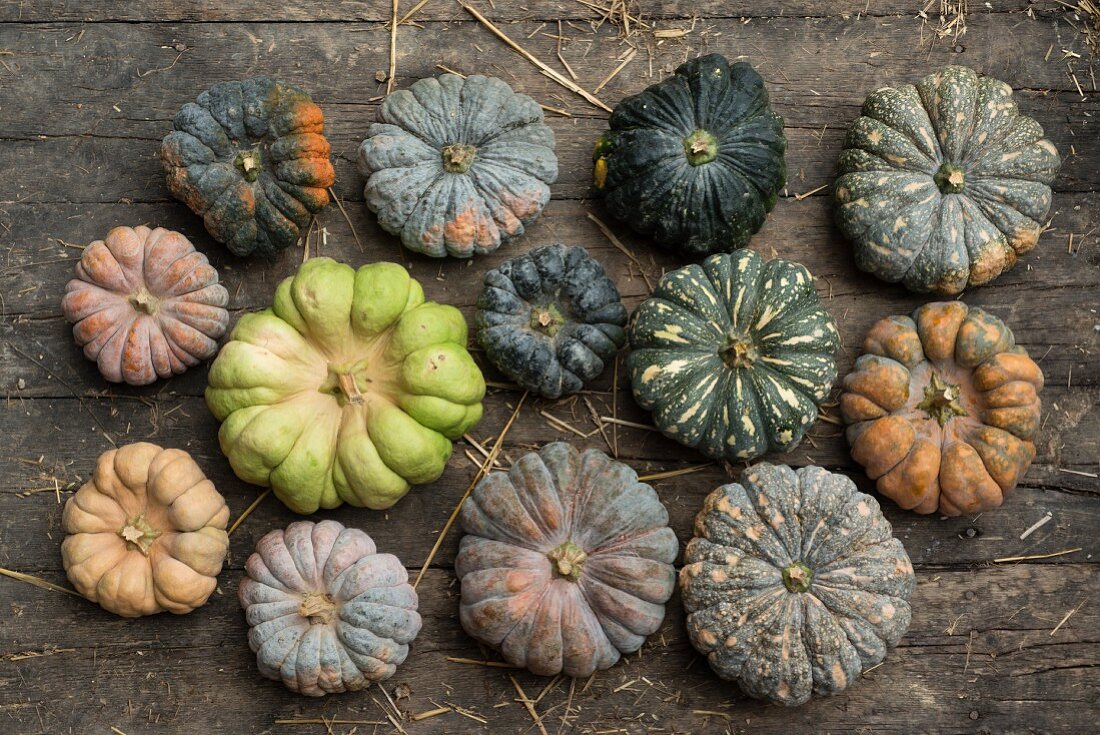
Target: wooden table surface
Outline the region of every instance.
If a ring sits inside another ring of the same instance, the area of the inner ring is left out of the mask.
[[[963,298],[1002,317],[1044,369],[1046,381],[1037,461],[1001,509],[948,520],[884,508],[918,569],[912,627],[897,649],[844,694],[790,710],[751,701],[715,677],[687,643],[678,596],[670,603],[666,623],[638,654],[587,680],[575,682],[447,660],[494,658],[464,635],[456,619],[457,593],[452,566],[459,534],[450,533],[419,589],[425,625],[407,662],[385,686],[406,718],[395,728],[408,733],[540,733],[509,677],[533,700],[544,732],[615,733],[1095,733],[1100,712],[1100,602],[1097,598],[1100,444],[1100,94],[1078,19],[1053,0],[971,1],[966,35],[932,41],[937,20],[916,17],[925,0],[636,0],[656,29],[691,29],[678,39],[639,33],[625,43],[608,23],[594,32],[595,13],[574,0],[495,0],[475,7],[557,70],[558,19],[562,19],[563,54],[584,88],[595,89],[633,43],[640,51],[598,94],[609,105],[665,76],[681,61],[709,50],[748,60],[760,71],[787,126],[790,185],[751,247],[807,264],[843,336],[842,373],[851,366],[866,328],[884,315],[908,313],[926,300],[856,272],[850,251],[832,226],[829,188],[844,135],[866,94],[885,83],[915,80],[947,63],[962,63],[1010,82],[1024,111],[1040,121],[1065,158],[1055,189],[1051,229],[1011,273]],[[398,33],[397,87],[438,72],[436,65],[499,76],[540,102],[571,113],[546,115],[557,136],[561,173],[543,217],[521,240],[473,263],[411,257],[378,228],[364,203],[353,153],[377,111],[389,55],[389,1],[352,2],[13,0],[0,2],[0,352],[0,566],[67,585],[59,556],[61,504],[91,473],[97,455],[115,445],[144,440],[191,451],[239,515],[258,493],[234,477],[216,442],[217,423],[204,405],[205,368],[141,389],[107,385],[75,346],[58,304],[82,247],[117,225],[157,224],[184,232],[212,259],[230,291],[233,316],[268,305],[275,284],[298,267],[304,251],[292,248],[270,262],[232,258],[206,234],[199,219],[168,195],[156,154],[176,110],[214,82],[267,73],[305,88],[323,108],[334,151],[338,191],[364,249],[335,205],[322,212],[312,250],[356,264],[385,259],[407,262],[431,298],[461,306],[468,317],[484,270],[525,249],[550,242],[581,243],[605,263],[632,309],[647,295],[650,282],[678,261],[612,222],[590,194],[590,150],[607,114],[552,82],[502,44],[452,0],[429,0]],[[392,709],[378,689],[314,701],[258,675],[236,596],[242,565],[259,537],[295,517],[269,496],[233,535],[228,563],[211,602],[191,615],[122,620],[81,599],[0,577],[0,733],[389,733]],[[383,513],[345,507],[321,515],[363,528],[416,573],[476,469],[461,442],[444,476]],[[528,402],[506,440],[507,459],[554,439],[607,449],[584,401]],[[615,429],[619,457],[643,473],[692,466],[702,458],[649,430]],[[704,496],[731,475],[715,468],[655,483],[683,543]],[[840,469],[871,491],[835,424],[822,421],[795,451],[768,460]],[[646,424],[620,377],[604,376],[588,397],[597,413]],[[516,391],[491,390],[475,437],[484,441],[498,433],[520,396]],[[586,218],[590,212],[607,221],[642,265],[631,262]],[[588,439],[554,429],[541,411],[578,426]],[[1056,553],[1048,558],[1001,564],[993,559]],[[1022,540],[1022,532],[1049,513],[1052,520]],[[418,721],[411,716],[442,707],[453,711]]]

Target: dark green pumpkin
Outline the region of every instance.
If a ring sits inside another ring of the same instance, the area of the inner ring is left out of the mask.
[[[161,158],[170,192],[202,217],[209,233],[236,255],[269,255],[297,243],[312,217],[329,203],[328,189],[335,179],[321,110],[304,91],[264,76],[247,80],[219,83],[200,94],[194,103],[184,104],[174,119],[174,130],[162,141]]]
[[[478,340],[490,361],[502,372],[524,388],[547,398],[555,399],[578,391],[589,381],[599,376],[624,343],[627,313],[615,284],[608,278],[601,264],[590,256],[584,247],[557,244],[542,247],[507,261],[486,274],[475,318]]]
[[[632,351],[627,361],[634,396],[641,407],[652,411],[655,424],[666,436],[716,459],[746,460],[768,451],[787,451],[795,446],[816,417],[818,404],[827,396],[836,377],[839,337],[834,320],[821,305],[811,273],[801,264],[779,259],[765,261],[751,249],[715,256],[664,275],[653,294],[632,316],[629,334]]]
[[[743,472],[740,482],[720,487],[709,496],[695,522],[695,536],[686,547],[680,584],[691,642],[720,677],[736,681],[747,695],[789,706],[802,704],[812,696],[837,694],[858,680],[862,672],[882,662],[906,631],[912,618],[909,601],[916,584],[911,561],[874,498],[860,492],[848,477],[811,466],[795,470],[783,465],[758,464]]]
[[[835,184],[836,218],[841,231],[852,242],[858,267],[890,282],[899,282],[912,291],[951,294],[992,281],[1034,247],[1044,227],[1051,202],[1051,184],[1061,165],[1060,156],[1036,121],[1019,113],[1010,85],[961,66],[949,66],[915,84],[881,88],[867,97],[860,116],[850,129],[839,163],[840,176]]]
[[[615,217],[667,247],[694,256],[741,248],[762,225],[786,180],[785,148],[782,119],[772,111],[764,81],[747,62],[731,65],[719,54],[710,54],[684,63],[668,78],[621,102],[610,117],[610,130],[599,139],[594,154],[596,187],[604,193],[606,206]]]

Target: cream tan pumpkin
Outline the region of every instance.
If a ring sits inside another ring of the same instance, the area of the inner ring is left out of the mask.
[[[167,611],[183,615],[204,604],[213,591],[228,549],[227,524],[230,512],[223,498],[186,451],[167,449],[148,443],[135,443],[100,455],[93,477],[66,502],[62,523],[67,536],[62,545],[63,564],[70,581],[81,595],[122,617],[137,617]]]
[[[217,353],[217,341],[228,327],[228,292],[219,282],[218,273],[182,233],[140,226],[112,228],[104,240],[92,242],[84,251],[76,269],[76,277],[67,284],[62,303],[63,314],[73,325],[74,337],[88,359],[96,362],[101,373],[108,381],[142,385],[180,373]]]

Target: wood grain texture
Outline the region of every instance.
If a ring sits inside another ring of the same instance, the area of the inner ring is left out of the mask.
[[[713,50],[752,61],[764,77],[790,143],[788,189],[750,247],[806,264],[841,332],[840,373],[852,366],[865,330],[885,314],[908,314],[925,299],[856,272],[849,247],[833,227],[829,191],[813,191],[831,182],[844,135],[867,93],[885,83],[916,80],[946,63],[964,63],[1010,82],[1023,111],[1039,120],[1066,160],[1055,187],[1051,229],[1012,272],[962,298],[1003,318],[1044,369],[1047,381],[1036,462],[1002,508],[974,518],[919,517],[883,501],[884,511],[917,567],[913,626],[896,651],[843,695],[790,710],[754,703],[714,677],[688,644],[677,597],[661,630],[639,654],[575,687],[570,718],[563,728],[571,682],[554,683],[536,706],[549,732],[604,733],[1078,733],[1091,731],[1100,712],[1096,529],[1100,521],[1100,144],[1096,143],[1100,101],[1073,17],[1052,0],[972,3],[965,37],[930,44],[911,0],[637,1],[660,28],[695,28],[682,39],[642,42],[642,50],[598,95],[611,105],[662,77],[688,56]],[[411,256],[381,230],[365,207],[353,157],[386,87],[373,76],[387,67],[389,2],[268,2],[12,0],[0,3],[0,169],[0,340],[0,565],[62,583],[60,506],[111,444],[147,440],[189,451],[223,492],[235,517],[256,498],[257,489],[237,481],[216,444],[217,423],[204,405],[205,367],[144,388],[108,387],[73,343],[59,301],[83,246],[117,225],[155,224],[182,232],[212,259],[229,291],[232,318],[268,305],[276,283],[299,267],[303,251],[293,248],[271,261],[238,260],[210,240],[198,219],[168,194],[155,153],[178,107],[215,81],[266,73],[305,87],[325,110],[341,199],[366,251],[360,253],[344,215],[333,205],[322,213],[310,249],[352,263],[399,259],[423,282],[429,298],[457,304],[470,319],[482,273],[522,250],[553,242],[584,245],[604,264],[632,310],[658,276],[682,262],[611,221],[590,190],[590,146],[606,125],[606,114],[540,75],[449,0],[432,0],[398,33],[397,87],[438,72],[436,65],[501,76],[516,88],[573,116],[549,115],[562,172],[544,215],[523,239],[472,263]],[[383,724],[331,724],[332,733],[391,733],[377,690],[312,702],[258,676],[235,595],[243,563],[261,535],[296,518],[270,497],[233,534],[227,568],[211,603],[190,616],[122,621],[83,601],[0,577],[0,729],[19,735],[79,733],[327,733],[325,725],[276,724],[277,720],[330,718]],[[408,683],[412,694],[397,705],[409,714],[457,705],[488,721],[484,724],[454,712],[402,725],[409,734],[538,732],[507,675],[534,699],[551,680],[447,660],[487,656],[459,628],[453,564],[460,534],[452,530],[420,586],[424,631],[387,689]],[[588,90],[597,87],[626,49],[611,26],[588,32],[596,15],[574,0],[474,3],[513,38],[555,67],[557,18],[566,19],[563,54]],[[365,530],[416,573],[474,473],[470,444],[460,442],[444,476],[383,513],[345,507],[322,515]],[[526,404],[509,433],[502,463],[553,440],[607,449],[583,399]],[[682,544],[705,495],[742,468],[714,467],[654,483]],[[604,427],[618,436],[619,456],[642,474],[691,467],[704,459],[650,430]],[[871,491],[834,423],[819,421],[799,448],[767,461],[824,465]],[[586,396],[599,413],[646,425],[650,418],[632,403],[622,365],[615,394],[609,373]],[[484,443],[501,429],[520,394],[493,388],[475,438]],[[614,248],[587,215],[606,221],[631,254]],[[549,425],[543,410],[589,434],[587,440]],[[992,560],[1079,550],[1017,564]],[[1048,513],[1052,519],[1023,540],[1019,535]]]

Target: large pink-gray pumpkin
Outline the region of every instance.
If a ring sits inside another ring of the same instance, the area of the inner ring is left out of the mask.
[[[564,443],[554,443],[520,458],[508,472],[493,473],[480,482],[461,510],[461,523],[467,535],[462,540],[455,568],[461,583],[460,621],[473,638],[500,651],[506,661],[540,674],[582,677],[615,664],[623,654],[636,652],[664,620],[664,606],[676,586],[673,563],[679,547],[675,536],[667,526],[668,515],[653,488],[640,482],[632,469],[593,449],[581,453]]]
[[[376,553],[376,545],[366,533],[330,520],[320,522],[298,521],[264,536],[246,563],[246,573],[238,593],[249,627],[249,644],[257,656],[258,669],[265,677],[282,681],[289,690],[312,696],[364,689],[393,675],[421,628],[417,594],[408,581],[406,570],[394,555]]]

